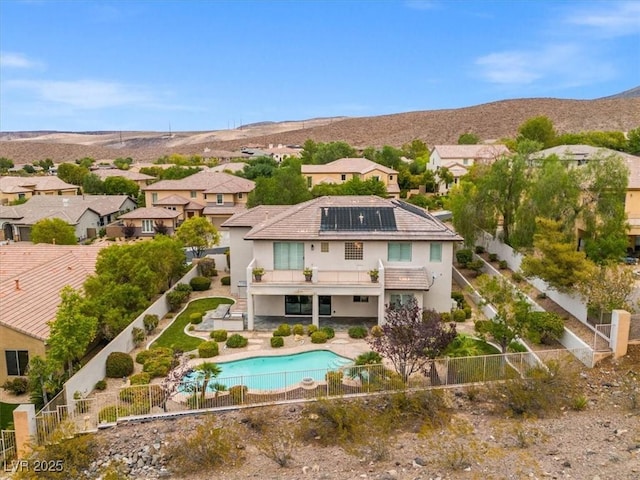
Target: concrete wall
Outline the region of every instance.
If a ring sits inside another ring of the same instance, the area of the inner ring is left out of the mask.
[[[229,229],[229,240],[231,265],[230,272],[231,280],[230,291],[232,295],[238,295],[238,282],[241,281],[247,282],[246,273],[246,269],[253,257],[253,241],[249,240],[244,240],[244,236],[249,232],[250,227],[234,227]]]

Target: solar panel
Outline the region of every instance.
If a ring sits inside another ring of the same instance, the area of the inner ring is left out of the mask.
[[[398,204],[400,207],[410,212],[425,218],[430,218],[428,214],[422,209],[412,204],[406,203],[408,202],[399,201]]]
[[[397,231],[397,227],[395,219],[393,207],[322,207],[320,231]]]

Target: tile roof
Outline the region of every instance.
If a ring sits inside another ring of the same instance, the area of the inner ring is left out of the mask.
[[[190,200],[186,198],[179,195],[172,195],[167,197],[160,199],[153,204],[156,205],[184,205],[189,204]]]
[[[226,163],[215,166],[210,168],[210,172],[221,172],[228,171],[235,172],[242,171],[247,163],[241,162],[229,162],[231,163]],[[248,157],[250,155],[245,155]]]
[[[314,173],[354,173],[365,174],[376,169],[388,174],[397,174],[398,172],[390,168],[364,158],[343,158],[321,165],[301,165],[301,174]]]
[[[160,207],[143,207],[124,214],[119,217],[120,220],[143,219],[174,219],[181,215],[181,212]]]
[[[432,151],[436,151],[442,160],[451,159],[483,159],[492,160],[502,155],[508,154],[509,150],[505,145],[499,144],[485,145],[487,144],[481,144],[477,145],[435,145]]]
[[[74,189],[77,191],[80,187],[65,182],[55,176],[20,177],[8,176],[0,176],[0,191],[10,193],[15,193],[29,191],[62,190],[67,190]]]
[[[226,227],[252,227],[292,207],[289,205],[260,205],[235,214],[229,219],[222,223],[221,226]]]
[[[384,275],[385,289],[390,290],[403,290],[407,289],[416,290],[429,290],[429,280],[426,268],[423,267],[419,268],[403,267],[405,268],[393,267],[389,267],[387,266],[384,271]]]
[[[194,190],[208,193],[243,193],[253,191],[256,182],[222,172],[213,172],[208,170],[204,170],[182,179],[176,180],[163,180],[142,188],[143,191],[163,191],[161,190],[190,191]]]
[[[270,239],[274,240],[285,239],[291,240],[334,239],[407,239],[445,241],[460,241],[461,237],[439,220],[434,217],[425,210],[398,200],[391,200],[373,196],[325,196],[292,206],[267,220],[253,227],[244,238],[252,240]],[[320,231],[322,209],[332,207],[385,207],[392,208],[397,230],[392,231]]]
[[[129,170],[109,169],[99,168],[90,172],[96,175],[103,180],[109,177],[122,177],[134,181],[147,181],[154,180],[155,177],[145,174]]]
[[[219,215],[233,215],[237,213],[242,212],[246,210],[246,207],[243,203],[238,205],[230,206],[209,206],[205,207],[203,211],[203,215],[212,215],[210,216]]]
[[[20,242],[0,246],[0,324],[41,340],[48,338],[49,330],[47,322],[54,319],[60,300],[59,293],[64,286],[69,285],[75,289],[80,289],[88,277],[94,273],[97,256],[102,247],[77,245],[73,246],[34,244]]]

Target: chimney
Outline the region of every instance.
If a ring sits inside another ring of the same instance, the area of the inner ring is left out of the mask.
[[[20,290],[19,279],[15,279],[15,290]]]

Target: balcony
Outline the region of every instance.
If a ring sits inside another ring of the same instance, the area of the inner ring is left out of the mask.
[[[253,283],[274,284],[288,285],[313,283],[314,284],[329,284],[333,285],[338,284],[372,284],[371,278],[367,271],[349,271],[323,270],[315,269],[311,282],[308,282],[301,270],[266,270],[262,276],[260,283],[253,279]]]

